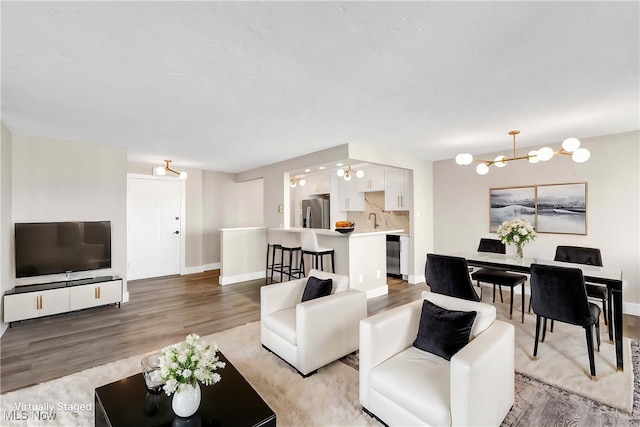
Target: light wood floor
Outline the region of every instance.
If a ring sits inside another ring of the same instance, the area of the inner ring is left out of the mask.
[[[2,393],[60,377],[92,367],[154,350],[181,340],[189,333],[195,332],[203,336],[258,320],[260,315],[260,288],[265,281],[259,280],[224,286],[219,286],[219,270],[197,274],[131,281],[128,285],[131,300],[120,308],[109,306],[15,323],[0,339],[0,389]],[[389,294],[368,300],[368,311],[371,315],[414,300],[427,288],[426,284],[408,285],[406,281],[389,278]],[[625,336],[640,340],[640,321],[637,317],[625,316]],[[505,292],[505,303],[509,295]]]

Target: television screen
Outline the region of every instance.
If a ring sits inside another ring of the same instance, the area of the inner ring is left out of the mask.
[[[37,223],[15,223],[15,266],[17,278],[28,277],[51,274],[111,268],[111,230],[110,221],[96,221],[92,222],[59,222]]]

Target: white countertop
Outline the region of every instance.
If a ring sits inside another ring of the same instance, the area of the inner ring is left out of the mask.
[[[398,234],[402,235],[404,233],[404,229],[386,230],[380,230],[376,229],[364,230],[359,231],[357,230],[350,233],[340,233],[331,229],[321,229],[313,228],[309,230],[315,231],[314,232],[319,235],[340,236],[350,236],[354,237],[365,236],[379,235],[394,234]],[[272,231],[295,232],[299,233],[310,229],[299,227],[291,227],[287,228],[270,228],[267,230]]]

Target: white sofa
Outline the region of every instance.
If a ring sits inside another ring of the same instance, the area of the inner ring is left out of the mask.
[[[290,364],[303,376],[311,375],[319,368],[358,349],[359,341],[359,321],[367,317],[367,301],[365,292],[349,289],[349,277],[312,269],[308,275],[322,279],[333,278],[332,294],[324,297],[302,302],[301,301],[307,278],[297,279],[277,284],[268,285],[261,288],[261,337],[262,345]]]
[[[471,329],[470,342],[448,360],[412,346],[417,335],[423,300],[415,301],[362,320],[360,324],[360,352],[359,357],[360,401],[365,411],[375,416],[390,426],[445,426],[486,426],[499,425],[514,403],[514,328],[511,324],[496,320],[496,311],[494,306],[478,302],[469,301],[424,291],[421,297],[449,310],[470,311],[478,312]]]

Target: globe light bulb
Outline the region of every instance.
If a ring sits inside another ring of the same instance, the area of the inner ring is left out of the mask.
[[[458,165],[469,165],[473,161],[473,157],[471,154],[467,153],[461,153],[456,156],[455,160]]]
[[[573,152],[572,157],[573,160],[578,163],[582,163],[587,161],[590,157],[590,152],[588,149],[584,148],[579,148]]]
[[[528,153],[529,158],[528,159],[529,162],[532,163],[537,163],[541,160],[540,159],[538,156],[538,151],[534,150]]]
[[[336,171],[338,177],[343,177],[345,175],[345,171],[342,169],[338,169],[337,172]]]
[[[476,168],[476,172],[480,175],[486,175],[489,171],[489,167],[484,163],[479,163]]]
[[[573,152],[579,148],[580,146],[580,141],[576,138],[572,137],[564,140],[562,144],[562,148],[566,151],[569,152]]]
[[[166,170],[163,166],[159,166],[155,168],[155,175],[162,176],[163,176],[166,174]]]
[[[350,173],[345,173],[343,177],[345,181],[350,181],[351,179],[352,178]]]
[[[503,155],[498,155],[494,160],[495,163],[494,164],[495,166],[501,168],[507,165],[507,161],[503,161],[507,158]]]
[[[299,180],[299,184],[300,186],[304,186],[306,184],[306,180],[303,178]]]
[[[179,178],[183,180],[187,179],[188,175],[185,171],[179,173]]]
[[[540,161],[545,161],[549,160],[553,157],[554,153],[552,149],[548,147],[544,147],[538,150],[538,157]]]
[[[290,186],[291,188],[295,188],[296,187],[296,183],[295,180],[291,179],[293,180],[290,180]]]
[[[358,170],[356,173],[356,177],[358,178],[362,178],[364,175],[364,171],[362,170]]]

